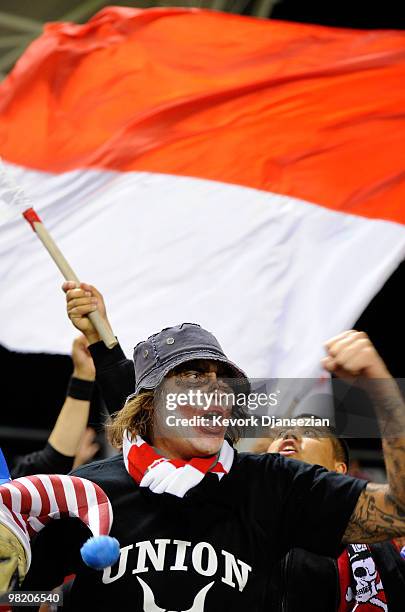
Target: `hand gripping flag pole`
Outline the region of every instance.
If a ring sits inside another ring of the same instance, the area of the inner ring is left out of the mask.
[[[42,222],[22,188],[18,185],[6,170],[0,159],[0,199],[9,210],[12,209],[22,214],[47,250],[66,280],[80,283],[79,279],[69,264]],[[112,348],[118,343],[110,327],[102,318],[99,312],[95,311],[88,315],[94,326],[107,347]]]

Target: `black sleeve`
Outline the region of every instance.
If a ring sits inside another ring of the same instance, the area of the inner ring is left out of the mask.
[[[341,551],[341,543],[349,521],[361,493],[367,485],[366,481],[329,471],[322,467],[303,463],[295,460],[285,460],[286,470],[290,484],[285,506],[285,519],[286,537],[291,540],[291,546],[303,548],[315,553],[337,557]]]
[[[64,455],[59,452],[48,442],[43,449],[18,458],[11,471],[12,479],[34,474],[67,474],[72,469],[74,461],[74,457]]]
[[[110,414],[121,409],[127,398],[135,389],[135,376],[133,362],[127,359],[119,344],[109,350],[102,341],[92,344],[89,348],[95,365],[96,371],[96,381],[100,389],[108,411]]]
[[[320,466],[307,464],[297,460],[285,458],[277,454],[267,456],[267,503],[270,507],[276,503],[278,507],[278,521],[281,526],[279,536],[286,550],[294,547],[303,548],[316,554],[337,557],[341,551],[341,543],[349,521],[361,493],[367,484],[366,481],[329,471]]]

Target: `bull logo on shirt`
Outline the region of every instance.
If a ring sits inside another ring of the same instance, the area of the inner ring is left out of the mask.
[[[200,542],[194,543],[178,539],[157,538],[153,541],[145,540],[121,547],[119,560],[115,565],[105,568],[102,577],[103,584],[109,584],[122,579],[126,575],[138,575],[151,571],[167,573],[174,575],[178,572],[192,572],[213,580],[209,587],[215,582],[237,590],[242,593],[249,579],[253,567],[239,559],[232,553],[223,549],[218,552],[209,542]],[[193,606],[189,609],[181,612],[203,612],[205,597],[209,589],[198,592]],[[161,610],[154,602],[154,595],[149,593],[145,600],[152,602],[143,607],[148,612],[157,612]],[[147,590],[149,587],[141,582],[142,588]]]
[[[140,578],[136,577],[141,586],[143,591],[143,612],[176,612],[167,610],[158,606],[155,601],[155,596],[152,590],[147,583]],[[187,610],[177,612],[205,612],[204,611],[205,599],[208,592],[214,583],[214,580],[198,592],[195,597],[192,606]]]

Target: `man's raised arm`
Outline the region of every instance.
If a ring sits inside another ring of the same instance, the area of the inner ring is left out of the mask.
[[[405,404],[399,389],[373,345],[365,333],[351,330],[335,337],[326,343],[327,355],[322,364],[329,372],[333,372],[339,377],[347,379],[359,377],[371,396],[374,405],[382,436],[383,451],[387,474],[388,484],[369,483],[359,498],[344,535],[344,543],[373,543],[405,535]]]
[[[95,287],[86,283],[77,283],[68,281],[63,284],[63,289],[66,294],[67,312],[72,324],[85,335],[89,344],[89,350],[92,356],[96,370],[96,381],[100,389],[107,408],[110,414],[121,409],[127,398],[135,389],[135,378],[133,362],[127,359],[119,344],[115,345],[112,349],[108,349],[101,340],[99,335],[87,315],[97,310],[104,321],[111,328],[107,315],[103,296]]]

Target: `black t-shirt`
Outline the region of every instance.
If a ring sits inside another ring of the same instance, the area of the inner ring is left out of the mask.
[[[32,568],[23,586],[24,590],[47,590],[60,583],[64,576],[74,572],[76,576],[71,592],[70,610],[108,610],[156,612],[162,611],[223,612],[227,610],[245,612],[268,611],[265,603],[269,576],[273,565],[291,546],[298,546],[320,554],[336,555],[345,529],[365,482],[276,455],[256,455],[236,452],[231,472],[219,481],[216,475],[209,474],[182,499],[169,494],[158,495],[138,486],[126,470],[121,455],[79,468],[73,474],[92,480],[102,487],[112,502],[114,518],[111,534],[119,540],[121,548],[120,560],[114,566],[103,571],[96,571],[86,567],[79,559],[79,547],[90,533],[78,523],[58,521],[41,532],[34,547]]]

